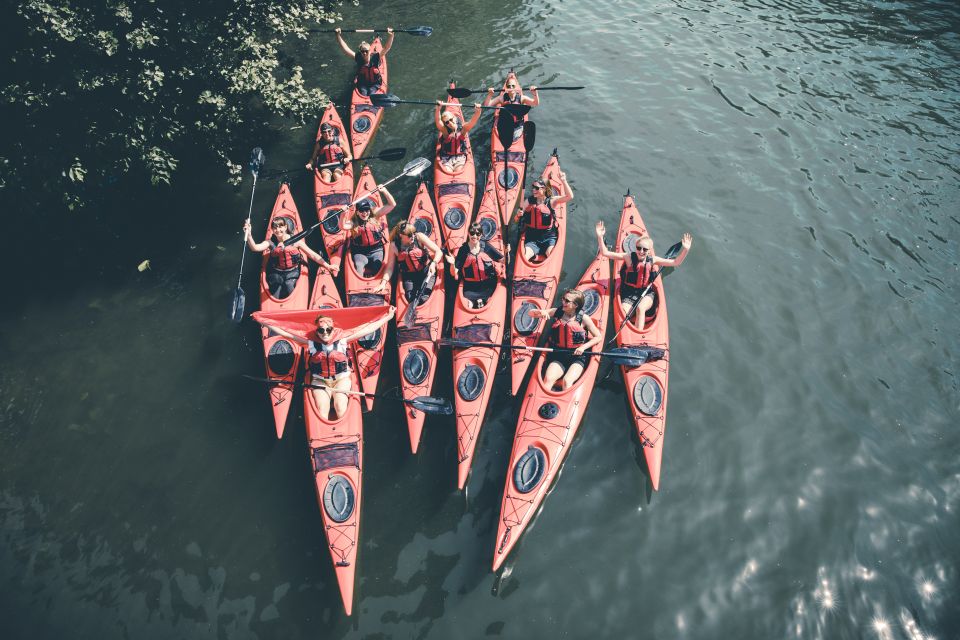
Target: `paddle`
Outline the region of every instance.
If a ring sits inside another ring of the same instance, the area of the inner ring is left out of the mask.
[[[430,274],[427,274],[424,278],[418,291],[412,300],[408,300],[408,307],[401,321],[402,326],[409,328],[415,324],[417,309],[420,298],[423,294],[430,279]]]
[[[373,105],[379,107],[391,108],[401,104],[413,104],[420,105],[437,106],[437,102],[433,102],[420,100],[405,100],[400,98],[393,94],[387,93],[373,94],[369,96]],[[516,104],[507,104],[499,106],[481,106],[481,109],[504,110],[518,118],[522,118],[532,108],[528,105]],[[440,102],[440,106],[464,106],[459,103]]]
[[[655,360],[663,357],[661,352],[652,347],[641,347],[621,347],[606,351],[585,351],[583,355],[610,358],[615,364],[630,367],[637,367],[650,360]],[[506,349],[538,351],[550,353],[574,353],[573,349],[538,347],[520,345],[502,344],[487,342],[478,342],[445,338],[440,340],[440,345],[458,348],[464,348],[474,346]]]
[[[418,157],[406,165],[401,173],[387,181],[378,185],[376,189],[372,190],[357,198],[344,207],[334,211],[329,212],[324,218],[310,227],[288,238],[283,244],[289,246],[294,244],[301,239],[307,236],[327,221],[332,218],[340,215],[351,207],[370,196],[378,192],[380,188],[384,187],[405,176],[417,176],[433,164],[424,157]]]
[[[428,26],[419,26],[406,29],[393,29],[393,33],[404,33],[415,36],[421,36],[428,37],[433,33],[433,28]],[[383,33],[388,30],[385,28],[370,28],[366,29],[341,29],[340,33]],[[335,33],[336,29],[308,29],[307,31],[311,33]]]
[[[243,250],[237,286],[233,298],[230,318],[235,323],[240,323],[244,315],[245,299],[245,295],[241,285],[243,268],[247,245],[246,239],[243,240]],[[251,218],[254,195],[259,172],[266,160],[265,155],[260,147],[256,147],[251,152],[249,163],[249,168],[253,177],[253,183],[251,193],[250,203],[246,220],[249,224]]]
[[[460,99],[466,98],[473,94],[482,94],[487,93],[487,89],[482,89],[474,90],[461,87],[457,87],[448,89],[448,95],[455,98]],[[580,90],[586,88],[583,86],[548,86],[542,87],[538,86],[536,91],[549,90]]]
[[[608,345],[613,343],[617,337],[636,310],[640,302],[651,290],[657,278],[663,271],[662,267],[652,274],[649,284],[631,306],[623,321],[622,321],[613,337],[607,341]],[[663,257],[670,259],[675,258],[680,252],[682,248],[682,244],[678,242],[671,246]]]
[[[392,161],[401,159],[406,153],[406,148],[400,147],[386,149],[378,154],[352,159],[350,162],[355,162],[375,160]],[[271,179],[303,170],[299,168],[294,168],[275,172],[263,175],[262,179]],[[317,165],[315,169],[327,168],[341,165],[342,163],[338,161]]]
[[[348,395],[355,395],[397,401],[410,405],[424,413],[439,415],[450,415],[454,412],[452,405],[448,399],[439,397],[427,396],[418,396],[410,400],[385,395],[365,393],[360,391],[335,389],[335,393],[344,393]],[[289,381],[258,377],[242,374],[244,378],[277,386],[290,384]],[[297,382],[298,386],[315,389],[329,389],[329,387],[307,383]]]

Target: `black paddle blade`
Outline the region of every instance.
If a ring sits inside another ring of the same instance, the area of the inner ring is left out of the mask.
[[[531,109],[531,105],[519,104],[506,104],[500,108],[512,115],[515,120],[519,120],[528,114]]]
[[[528,120],[524,122],[523,129],[523,135],[525,151],[530,152],[534,147],[536,136],[536,124],[532,121]]]
[[[432,34],[433,30],[432,27],[426,26],[419,26],[407,29],[399,30],[410,35],[428,37]]]
[[[380,153],[376,157],[377,159],[387,161],[393,161],[398,160],[404,157],[406,153],[406,148],[398,147],[396,148],[389,148]]]
[[[245,293],[239,286],[234,293],[231,309],[230,318],[232,322],[239,324],[243,318],[245,306]]]
[[[260,169],[266,161],[265,155],[263,151],[260,147],[256,147],[251,152],[249,162],[249,169],[254,176],[258,174]]]
[[[671,259],[678,256],[682,249],[682,244],[679,242],[671,246],[663,257]]]
[[[614,364],[631,368],[635,368],[642,365],[647,361],[645,353],[637,349],[626,347],[620,347],[603,353],[611,359]]]
[[[372,104],[375,106],[389,108],[395,107],[402,101],[399,97],[393,94],[387,93],[382,93],[380,94],[372,94],[369,96]]]
[[[515,124],[512,117],[508,117],[498,116],[496,123],[496,128],[497,134],[504,148],[508,149],[512,143],[515,128]]]
[[[447,93],[450,97],[460,99],[466,98],[476,92],[464,87],[455,87],[447,89]]]
[[[454,412],[452,405],[448,399],[428,396],[419,396],[411,400],[404,402],[425,413],[439,415],[450,415]]]

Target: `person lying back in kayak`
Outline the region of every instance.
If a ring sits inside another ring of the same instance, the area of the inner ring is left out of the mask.
[[[481,114],[481,103],[475,103],[473,117],[465,124],[453,113],[447,110],[442,110],[442,101],[438,100],[435,116],[435,123],[439,132],[439,148],[438,153],[440,165],[449,173],[454,173],[462,169],[466,162],[469,145],[469,133],[478,121]]]
[[[546,359],[546,368],[543,376],[544,388],[552,390],[556,382],[562,378],[560,389],[566,389],[576,382],[582,374],[587,364],[589,356],[584,352],[602,341],[602,335],[590,317],[582,311],[585,301],[584,293],[576,289],[567,289],[561,299],[561,307],[542,310],[530,308],[527,313],[532,317],[553,318],[549,330],[548,347],[575,350],[571,352],[558,352],[548,353]]]
[[[373,333],[385,325],[394,316],[395,308],[391,306],[388,314],[378,320],[358,326],[347,334],[336,327],[333,320],[321,313],[316,318],[316,331],[306,339],[269,324],[262,324],[274,333],[302,344],[309,349],[307,362],[310,373],[310,383],[318,388],[311,389],[321,417],[329,420],[332,397],[335,418],[340,419],[345,415],[348,403],[348,395],[342,391],[353,391],[352,385],[349,344],[368,334]]]
[[[381,284],[377,291],[384,291],[388,287],[396,265],[399,264],[402,287],[406,299],[413,305],[412,298],[420,291],[426,279],[426,285],[415,304],[420,305],[429,297],[435,283],[437,267],[443,256],[442,250],[426,235],[417,231],[413,224],[404,221],[396,224],[390,235],[391,245],[386,268],[381,280]]]
[[[638,320],[654,310],[657,299],[655,287],[648,288],[656,271],[665,267],[678,267],[683,263],[692,243],[691,233],[684,233],[681,241],[682,251],[673,259],[659,257],[653,254],[653,241],[648,235],[637,239],[631,252],[617,252],[608,250],[603,239],[605,231],[603,221],[598,221],[595,228],[600,252],[604,257],[624,261],[620,269],[620,298],[618,302],[625,317],[635,305],[635,313],[631,318],[632,323],[639,324]]]
[[[347,56],[354,59],[357,65],[357,71],[355,81],[355,88],[361,95],[366,96],[381,92],[383,81],[381,70],[384,58],[392,46],[395,34],[392,28],[387,27],[388,36],[381,52],[371,53],[371,44],[365,41],[361,42],[356,53],[344,41],[341,28],[334,29],[339,46]]]
[[[507,78],[504,91],[499,95],[494,95],[494,87],[489,87],[482,106],[500,106],[504,104],[524,104],[534,107],[538,106],[540,101],[536,86],[532,84],[529,88],[531,96],[524,95],[515,74],[511,72]],[[514,141],[523,135],[522,123],[523,117],[518,119],[511,115],[514,120]],[[500,141],[506,147],[510,146],[510,141]],[[498,117],[502,112],[498,111]]]
[[[293,219],[285,216],[276,216],[271,224],[272,233],[269,239],[259,243],[254,241],[251,234],[251,225],[248,219],[243,226],[244,238],[251,251],[261,252],[268,257],[266,279],[269,292],[275,298],[284,299],[290,296],[298,281],[305,256],[329,270],[330,264],[308,246],[303,238],[291,246],[285,246],[283,242],[297,231]]]
[[[307,170],[318,170],[322,180],[328,183],[335,182],[342,177],[344,168],[352,159],[350,152],[340,145],[338,138],[338,131],[328,123],[323,123],[320,128],[321,137],[315,143],[311,157],[306,166]],[[319,165],[334,163],[339,162],[338,166],[319,168]]]
[[[513,221],[520,221],[522,215],[523,235],[521,241],[525,259],[530,262],[535,256],[540,255],[545,259],[552,253],[558,239],[558,235],[555,207],[573,200],[573,194],[565,173],[560,172],[562,191],[559,195],[549,196],[550,188],[542,179],[535,180],[532,185],[532,195],[528,197],[527,205],[522,209],[518,209]]]
[[[366,198],[357,203],[352,219],[344,223],[343,228],[347,232],[348,248],[356,270],[361,275],[366,278],[374,276],[383,267],[387,227],[386,216],[396,205],[395,199],[385,187],[379,185],[378,189],[383,196],[384,203],[374,211],[372,201]]]
[[[468,230],[468,240],[459,247],[451,269],[452,276],[461,280],[463,284],[463,295],[469,301],[473,308],[482,308],[487,300],[494,292],[498,283],[499,272],[498,265],[502,263],[504,255],[494,247],[482,240],[482,229],[480,224],[472,223]]]

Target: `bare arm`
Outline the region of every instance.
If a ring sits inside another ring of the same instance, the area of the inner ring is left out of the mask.
[[[485,106],[499,106],[502,102],[502,96],[495,95],[493,87],[489,87],[487,94],[482,104]]]
[[[601,255],[606,258],[611,259],[624,259],[629,255],[626,253],[614,252],[607,248],[604,242],[604,237],[605,229],[604,224],[601,220],[596,223],[595,229],[598,241],[598,248]]]
[[[278,327],[265,323],[260,324],[278,335],[292,340],[301,344],[309,346],[309,340],[297,335],[291,333]]]
[[[462,129],[465,134],[467,133],[475,126],[479,119],[482,111],[480,103],[474,103],[474,112],[471,119],[466,123],[464,124]]]
[[[330,263],[325,260],[320,254],[308,246],[304,240],[300,240],[294,245],[298,248],[316,263],[328,269],[331,267]]]
[[[260,252],[267,251],[270,247],[270,243],[266,240],[257,244],[252,237],[251,232],[250,221],[245,221],[243,229],[246,242],[251,251]]]
[[[314,144],[311,156],[306,165],[306,169],[313,170],[315,166],[314,162],[315,163],[320,151],[320,142],[318,139]]]
[[[553,308],[541,310],[534,308],[529,308],[527,314],[532,317],[549,318],[557,312],[557,308]]]
[[[341,30],[339,27],[335,29],[338,44],[345,54],[349,57],[355,59],[356,55],[354,51],[347,45],[342,36]]]
[[[388,36],[386,42],[383,46],[382,55],[384,58],[391,48],[394,41],[395,33],[392,27],[388,27],[387,30]]]
[[[378,189],[383,196],[384,202],[374,213],[374,217],[384,217],[392,211],[396,207],[396,202],[393,196],[385,186],[379,186]]]
[[[388,313],[377,321],[367,323],[358,327],[348,334],[341,335],[341,339],[348,342],[352,342],[381,328],[394,317],[396,310],[394,306],[391,306]]]
[[[681,252],[673,259],[657,257],[654,258],[654,264],[664,267],[679,267],[685,259],[692,244],[692,235],[688,233],[684,233],[681,242]]]
[[[603,337],[599,330],[589,315],[584,314],[582,320],[583,326],[592,338],[575,349],[575,355],[580,355],[595,345],[601,342]]]
[[[532,95],[531,97],[525,96],[522,97],[522,103],[527,104],[532,107],[539,106],[540,102],[539,96],[536,85],[531,85],[529,89]]]
[[[565,172],[560,172],[562,191],[560,195],[553,197],[553,204],[557,206],[568,202],[573,199],[573,194],[572,189],[569,184]]]
[[[435,111],[435,123],[436,127],[441,133],[445,133],[445,128],[443,125],[441,118],[442,106],[442,101],[437,99],[437,105]]]

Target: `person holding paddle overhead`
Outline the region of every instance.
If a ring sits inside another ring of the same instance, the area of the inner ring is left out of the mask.
[[[402,286],[405,296],[411,305],[419,305],[429,297],[434,285],[437,267],[443,256],[442,250],[426,235],[417,231],[414,225],[405,221],[397,223],[390,234],[391,248],[387,261],[387,267],[381,279],[381,290],[388,286],[396,265],[399,264]]]
[[[636,310],[631,320],[636,323],[638,319],[653,311],[657,301],[656,290],[651,285],[657,272],[664,267],[679,267],[684,260],[692,244],[692,236],[689,232],[683,234],[681,242],[681,252],[674,258],[666,258],[653,255],[653,240],[648,236],[641,237],[635,242],[632,252],[617,252],[607,249],[604,240],[605,227],[603,221],[597,221],[595,228],[600,252],[604,257],[624,261],[620,269],[620,305],[625,317],[630,315],[631,308]]]
[[[439,162],[448,173],[454,173],[462,169],[466,162],[469,145],[469,133],[478,121],[482,111],[480,103],[475,103],[473,115],[469,122],[463,123],[453,112],[442,109],[443,102],[438,99],[435,117],[435,123],[439,132]]]
[[[391,306],[388,313],[378,320],[361,325],[347,334],[337,328],[331,318],[320,313],[315,320],[316,330],[306,339],[278,327],[262,322],[264,327],[275,333],[304,345],[309,351],[307,362],[310,373],[310,384],[315,386],[312,390],[320,415],[326,419],[330,415],[331,398],[336,419],[342,418],[346,413],[348,402],[348,391],[358,391],[352,388],[349,344],[368,334],[376,331],[382,327],[394,316],[395,308]]]
[[[478,223],[472,223],[468,230],[468,240],[459,247],[452,268],[452,275],[463,282],[463,295],[471,304],[473,308],[482,308],[497,287],[499,274],[497,264],[501,264],[504,257],[502,253],[482,239],[482,226]]]
[[[546,258],[551,254],[558,238],[557,224],[555,207],[573,200],[573,193],[564,172],[560,172],[562,191],[559,195],[549,196],[552,187],[540,179],[535,180],[531,187],[532,192],[525,207],[518,210],[514,218],[515,223],[522,220],[523,228],[521,242],[526,261],[532,261],[535,256],[540,255]]]
[[[251,251],[260,252],[268,256],[266,280],[271,295],[279,299],[284,299],[290,296],[298,281],[305,256],[329,270],[332,266],[301,239],[291,245],[284,245],[285,241],[297,231],[293,219],[283,216],[274,217],[271,227],[272,233],[269,239],[259,243],[255,242],[252,237],[250,219],[246,220],[243,226],[244,238]]]
[[[324,182],[331,183],[337,181],[343,174],[343,170],[352,159],[349,151],[341,146],[336,129],[326,122],[321,125],[320,130],[321,137],[316,140],[311,157],[305,167],[309,170],[319,170],[320,177]],[[329,164],[339,162],[339,166],[323,167],[324,164]]]
[[[588,314],[582,312],[585,301],[585,295],[577,289],[567,289],[561,299],[561,307],[542,310],[531,307],[528,311],[529,316],[553,320],[549,329],[548,348],[573,349],[573,352],[566,351],[550,353],[546,359],[546,369],[543,376],[544,388],[551,390],[556,382],[562,378],[561,389],[566,389],[578,380],[585,368],[589,357],[585,352],[602,341],[602,335]]]
[[[357,72],[355,80],[356,89],[361,95],[366,96],[380,92],[383,82],[381,67],[384,58],[392,46],[395,35],[394,30],[388,26],[387,30],[388,36],[381,53],[371,53],[371,44],[365,41],[361,42],[356,53],[347,45],[342,36],[342,29],[336,27],[335,31],[338,44],[346,55],[354,59],[357,65]]]
[[[488,88],[486,97],[483,102],[483,106],[500,106],[504,104],[521,104],[533,107],[538,106],[540,101],[536,86],[532,84],[529,88],[531,96],[524,95],[516,75],[511,71],[508,75],[503,92],[499,95],[494,94],[495,90],[492,86]],[[518,119],[514,116],[514,141],[523,135],[522,125],[523,118]],[[501,141],[505,146],[509,146],[508,141]]]
[[[366,278],[371,277],[379,271],[385,259],[384,250],[387,229],[386,216],[396,206],[396,201],[384,185],[377,189],[383,196],[384,204],[374,211],[372,200],[366,199],[357,202],[353,218],[342,225],[347,234],[348,248],[358,274]]]

